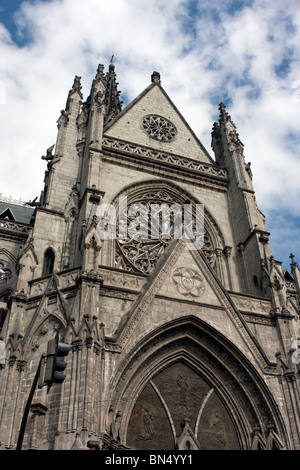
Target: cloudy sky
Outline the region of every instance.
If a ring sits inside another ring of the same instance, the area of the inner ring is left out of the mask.
[[[151,0],[52,0],[34,1],[0,0],[0,194],[30,201],[41,194],[46,163],[40,158],[56,140],[56,122],[65,103],[75,75],[82,76],[83,94],[87,98],[98,64],[102,62],[107,70],[112,55],[114,55],[117,75],[125,106],[150,84],[150,76],[154,70],[159,71],[164,88],[212,156],[210,145],[212,124],[219,118],[218,104],[224,101],[245,147],[246,162],[251,162],[257,199],[260,210],[265,214],[274,256],[289,270],[289,255],[292,251],[300,264],[300,59],[300,0]]]

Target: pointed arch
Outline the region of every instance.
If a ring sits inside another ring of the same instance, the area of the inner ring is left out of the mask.
[[[193,208],[193,215],[197,218],[195,211],[196,206],[203,204],[194,195],[173,183],[165,180],[146,180],[131,184],[121,190],[113,199],[111,203],[116,209],[115,213],[119,216],[121,212],[122,201],[126,200],[128,207],[132,206],[136,203],[145,204],[160,203],[169,205],[171,209],[177,205],[183,208],[184,204],[191,204]],[[225,250],[225,240],[219,225],[205,205],[204,210],[204,245],[202,249],[213,266],[216,264],[216,250]],[[129,255],[124,255],[123,245],[116,240],[109,239],[104,241],[103,248],[103,252],[106,257],[103,261],[108,262],[113,267],[130,271],[137,271],[140,269],[144,272],[142,267],[140,268],[135,264],[131,262],[132,255],[128,247]],[[158,250],[163,251],[164,247],[152,246],[151,258],[155,258]],[[151,270],[155,263],[150,262],[147,273]],[[119,226],[119,222],[117,219],[116,224],[117,233]],[[142,251],[146,251],[150,248],[148,243],[147,250],[142,247]]]
[[[123,417],[120,432],[124,446],[133,440],[129,433],[135,432],[130,425],[131,417],[141,402],[140,398],[151,382],[155,383],[168,404],[166,383],[173,398],[169,402],[169,408],[173,420],[177,421],[177,436],[181,425],[192,416],[192,420],[189,424],[201,448],[210,448],[204,437],[214,430],[215,434],[212,438],[214,449],[230,448],[229,442],[234,442],[235,449],[249,450],[253,444],[253,435],[256,429],[260,430],[261,442],[265,448],[270,445],[268,441],[270,422],[272,426],[272,431],[276,437],[272,442],[281,442],[281,448],[289,446],[285,440],[285,426],[277,405],[261,376],[245,356],[225,337],[209,325],[197,318],[190,316],[173,321],[158,328],[144,339],[129,353],[123,359],[111,382],[112,400],[109,404],[121,411]],[[187,376],[190,385],[181,384],[181,393],[177,380],[180,373]],[[183,402],[174,408],[174,397],[176,392]],[[217,410],[217,414],[212,416],[212,410]],[[230,438],[226,440],[226,431]]]
[[[55,259],[55,254],[54,250],[50,247],[48,248],[47,248],[44,254],[43,267],[43,269],[42,276],[46,276],[52,274],[54,269]]]

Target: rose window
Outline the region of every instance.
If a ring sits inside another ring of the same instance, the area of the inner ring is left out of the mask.
[[[142,126],[143,130],[147,133],[150,138],[163,142],[170,142],[174,140],[177,134],[177,130],[174,124],[165,118],[161,116],[157,115],[148,115],[143,117]]]
[[[170,242],[175,238],[181,238],[180,233],[184,232],[183,231],[184,220],[182,218],[184,201],[174,200],[167,192],[161,191],[150,191],[142,196],[138,196],[129,201],[125,209],[119,208],[119,219],[117,222],[117,230],[115,256],[115,267],[121,269],[134,272],[135,271],[147,274],[151,272],[160,257],[165,251]],[[209,236],[204,227],[204,243],[201,249],[205,254],[211,265],[214,265],[214,250]],[[195,233],[196,221],[196,214],[192,214],[193,233]],[[182,232],[178,231],[178,226],[182,228]]]

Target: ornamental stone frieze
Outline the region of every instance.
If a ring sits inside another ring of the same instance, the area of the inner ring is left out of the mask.
[[[58,273],[55,275],[57,280],[57,285],[49,275],[47,278],[40,278],[36,280],[30,282],[30,297],[38,296],[43,295],[47,292],[53,291],[57,290],[57,286],[60,289],[64,289],[75,286],[77,281],[79,277],[79,271],[80,270],[76,269],[68,272]]]
[[[146,281],[146,278],[143,276],[127,274],[127,273],[105,269],[100,269],[100,273],[103,279],[103,287],[110,286],[115,287],[119,287],[125,289],[140,291],[140,290]]]
[[[102,143],[102,148],[105,149],[113,150],[135,156],[145,157],[157,162],[162,163],[171,164],[178,167],[189,170],[192,170],[197,173],[227,181],[227,173],[225,169],[181,156],[155,150],[150,148],[116,139],[105,136]]]
[[[32,227],[28,225],[13,221],[4,219],[0,219],[0,231],[10,232],[11,233],[16,234],[23,237],[27,237],[32,230]]]
[[[262,314],[267,315],[269,314],[272,307],[271,306],[271,302],[267,300],[259,299],[243,296],[231,295],[233,296],[231,296],[237,307],[237,308],[243,312],[253,312]]]

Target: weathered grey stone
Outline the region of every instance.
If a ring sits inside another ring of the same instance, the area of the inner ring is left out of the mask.
[[[57,143],[46,151],[47,170],[41,198],[13,211],[13,202],[4,201],[0,208],[11,209],[0,221],[0,266],[1,270],[0,297],[1,338],[6,346],[5,363],[0,365],[0,450],[16,447],[25,402],[30,392],[40,359],[47,351],[47,345],[58,333],[60,340],[73,345],[67,357],[66,380],[61,384],[54,384],[47,395],[45,385],[36,389],[23,443],[24,449],[85,450],[160,449],[300,449],[299,396],[299,311],[300,271],[292,255],[292,270],[289,274],[273,257],[264,218],[257,206],[250,165],[245,163],[243,145],[224,105],[220,104],[220,121],[213,126],[212,143],[215,159],[210,156],[164,90],[158,72],[153,74],[151,84],[122,111],[113,61],[106,75],[100,64],[88,100],[83,102],[79,77],[75,77],[66,105],[59,118]],[[99,238],[100,210],[103,204],[113,205],[118,217],[120,203],[126,196],[129,205],[141,203],[147,208],[156,203],[184,206],[187,202],[204,205],[205,243],[201,250],[186,250],[186,239],[162,238],[139,241]]]

